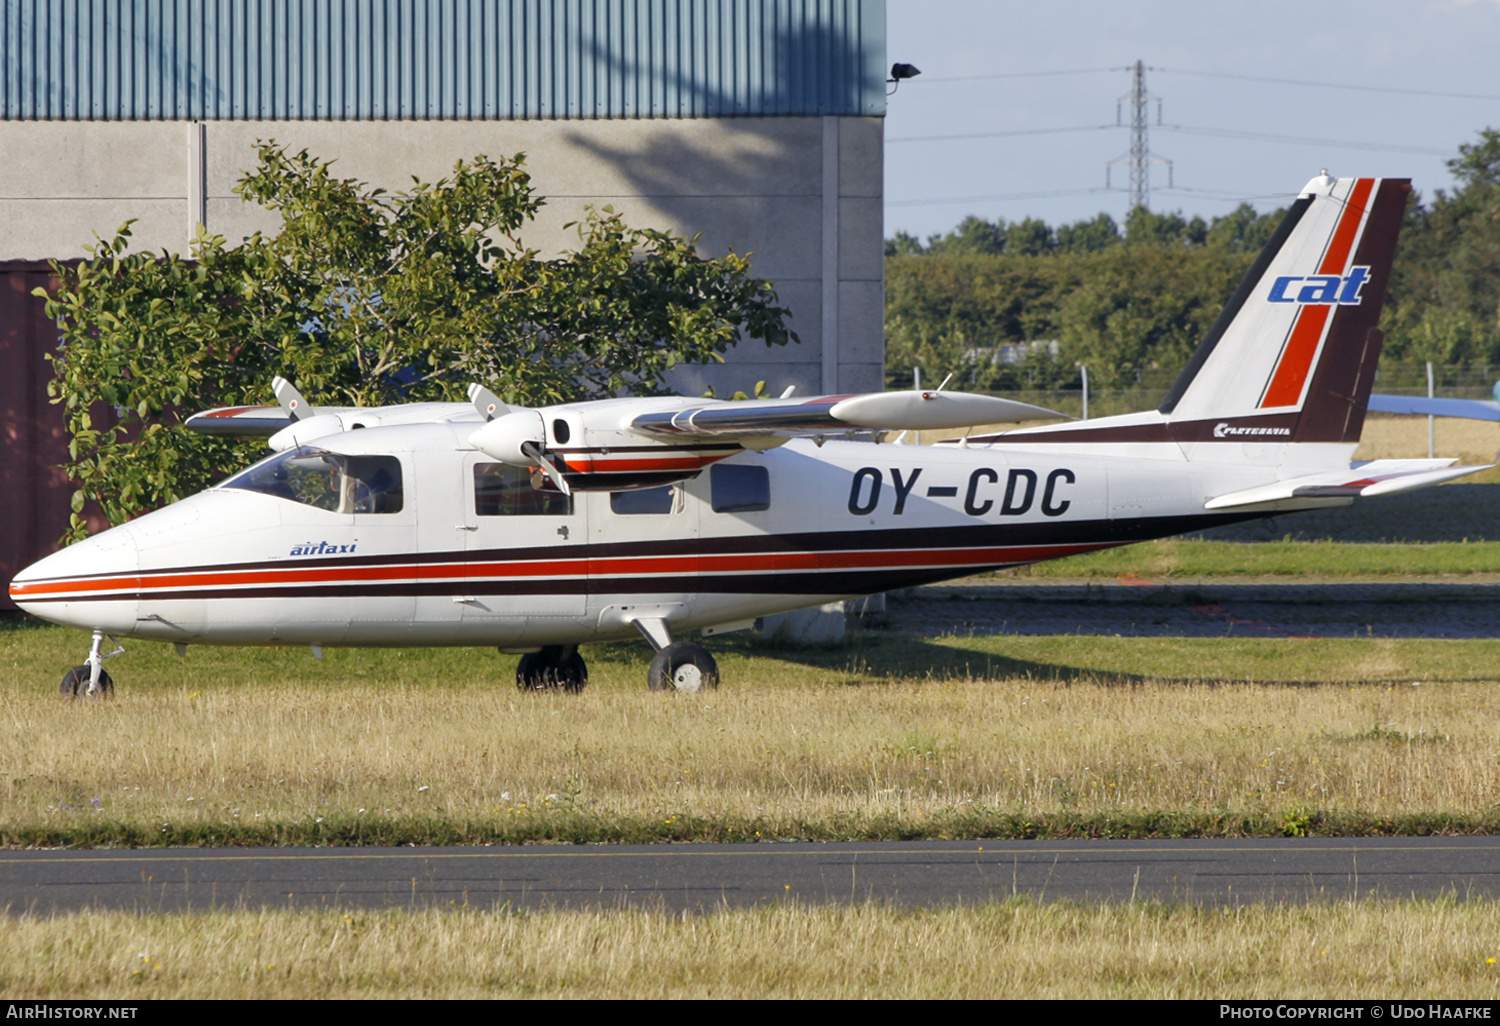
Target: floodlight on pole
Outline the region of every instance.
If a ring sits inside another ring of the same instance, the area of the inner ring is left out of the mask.
[[[921,71],[913,65],[899,62],[892,65],[890,71],[890,76],[887,80],[887,84],[894,84],[895,87],[886,94],[893,95],[899,87],[900,82],[920,75]]]

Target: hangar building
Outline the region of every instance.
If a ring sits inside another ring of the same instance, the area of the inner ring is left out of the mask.
[[[266,214],[231,192],[261,139],[337,160],[334,171],[391,189],[443,177],[457,159],[525,153],[534,186],[548,201],[527,242],[547,255],[568,247],[573,236],[561,228],[588,204],[612,204],[631,225],[700,236],[703,254],[752,253],[753,272],[774,282],[802,344],[789,350],[747,343],[721,367],[684,368],[678,383],[683,392],[748,390],[756,380],[809,393],[879,390],[883,363],[883,116],[885,108],[885,0],[4,0],[0,8],[0,315],[0,419],[4,530],[0,534],[0,573],[5,579],[50,548],[67,524],[69,487],[54,468],[66,453],[60,417],[44,395],[57,335],[30,290],[49,281],[47,260],[80,258],[84,245],[133,218],[137,248],[185,252],[199,225],[232,240],[271,226]]]

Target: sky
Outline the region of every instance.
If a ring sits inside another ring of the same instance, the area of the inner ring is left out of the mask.
[[[1500,0],[1324,0],[1320,3],[1251,0],[887,0],[887,58],[922,69],[889,97],[886,122],[885,235],[903,230],[922,239],[949,230],[968,214],[1010,221],[1036,216],[1055,226],[1107,213],[1121,222],[1128,207],[1129,167],[1108,162],[1129,156],[1130,118],[1131,65],[1145,63],[1147,91],[1161,102],[1149,105],[1149,147],[1166,165],[1152,165],[1150,209],[1213,218],[1246,200],[1262,212],[1283,206],[1316,174],[1409,177],[1423,197],[1454,185],[1445,163],[1485,127],[1500,127]]]

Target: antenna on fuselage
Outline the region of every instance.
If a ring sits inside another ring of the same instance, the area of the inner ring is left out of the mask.
[[[295,422],[312,415],[312,407],[293,384],[281,377],[277,376],[273,380],[273,391],[281,407],[286,410],[291,419]]]

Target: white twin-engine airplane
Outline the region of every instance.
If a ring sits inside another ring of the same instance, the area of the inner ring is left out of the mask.
[[[277,380],[278,407],[216,409],[190,418],[188,428],[228,434],[268,434],[275,454],[211,489],[69,547],[25,569],[9,586],[14,602],[40,618],[93,631],[91,655],[62,682],[65,694],[111,691],[100,648],[106,635],[189,644],[349,646],[488,645],[523,654],[516,677],[521,688],[582,688],[587,679],[578,644],[643,635],[656,651],[647,675],[651,688],[692,691],[718,682],[714,658],[682,635],[744,629],[766,614],[1141,541],[1281,512],[1319,508],[1432,485],[1483,469],[1441,460],[1380,460],[1352,465],[1382,342],[1377,324],[1410,185],[1406,180],[1332,179],[1323,174],[1307,186],[1156,411],[1006,431],[935,446],[870,443],[886,432],[1006,423],[1059,416],[1001,398],[937,391],[743,401],[625,397],[531,409],[509,408],[477,384],[468,403],[429,403],[369,409],[312,409],[290,384]]]

